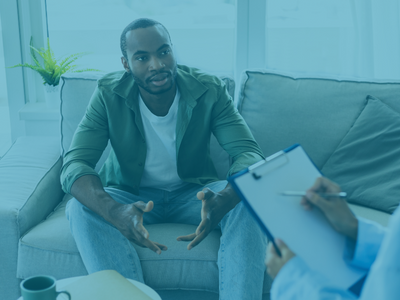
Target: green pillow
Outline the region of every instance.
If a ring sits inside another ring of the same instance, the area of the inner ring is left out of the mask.
[[[324,175],[339,184],[344,192],[348,192],[348,201],[352,203],[391,213],[395,210],[400,201],[400,114],[392,109],[375,97],[368,96],[366,104],[354,124],[325,164],[321,170]]]

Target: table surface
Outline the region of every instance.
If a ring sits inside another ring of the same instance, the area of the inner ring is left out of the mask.
[[[140,282],[134,280],[128,279],[131,283],[132,283],[138,288],[152,299],[155,300],[161,300],[160,296],[152,289],[146,285]],[[78,277],[73,277],[60,280],[59,279],[56,283],[56,290],[59,291],[63,290],[64,287],[73,282],[85,276],[80,276]],[[60,294],[57,298],[57,300],[68,300],[68,296],[64,295],[65,294]],[[17,300],[23,300],[22,296]]]

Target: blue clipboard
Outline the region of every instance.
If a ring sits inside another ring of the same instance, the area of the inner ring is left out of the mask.
[[[300,144],[295,144],[291,146],[270,156],[259,162],[239,172],[228,178],[228,182],[230,183],[237,194],[241,199],[248,209],[254,218],[265,233],[267,237],[272,244],[277,254],[281,257],[282,255],[277,245],[276,244],[273,236],[263,222],[262,222],[244,196],[239,188],[236,184],[235,179],[251,171],[255,180],[259,179],[263,175],[257,173],[257,168],[283,155],[300,146]]]
[[[288,246],[308,264],[310,268],[324,275],[336,285],[347,289],[358,284],[365,275],[365,271],[352,266],[347,265],[343,258],[343,252],[345,245],[345,237],[334,230],[319,210],[305,211],[299,204],[299,198],[282,197],[281,192],[288,190],[305,190],[311,186],[318,177],[323,175],[313,161],[299,144],[294,145],[276,153],[228,178],[230,184],[271,242],[277,254],[281,256],[279,249],[274,241],[274,237],[269,230],[271,230],[288,242]],[[280,218],[286,219],[285,223],[280,224]],[[313,235],[307,235],[311,228]],[[293,220],[299,223],[289,223]],[[308,248],[311,244],[312,251]],[[269,224],[270,229],[265,225]],[[324,239],[324,243],[319,242]]]
[[[268,239],[272,244],[277,254],[278,254],[281,258],[282,254],[275,242],[274,237],[265,225],[256,214],[244,195],[236,184],[235,179],[247,173],[251,172],[255,181],[261,178],[263,174],[257,173],[257,168],[265,164],[270,162],[279,157],[295,149],[301,145],[299,144],[295,144],[266,158],[262,160],[235,174],[228,178],[228,182],[230,183],[237,194],[249,210],[253,217],[265,233],[267,235]],[[323,175],[317,167],[310,157],[308,157],[317,170]]]

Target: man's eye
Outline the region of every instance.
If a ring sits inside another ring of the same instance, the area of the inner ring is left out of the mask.
[[[163,55],[166,55],[170,53],[170,50],[166,50],[160,53]]]
[[[145,56],[139,56],[141,57],[137,57],[136,60],[140,61],[144,61],[148,58]]]

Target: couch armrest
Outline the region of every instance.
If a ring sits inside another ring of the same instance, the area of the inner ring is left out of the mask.
[[[39,223],[51,212],[62,199],[64,194],[61,188],[59,177],[62,161],[60,154],[60,142],[58,137],[22,137],[17,140],[10,149],[0,160],[0,276],[0,294],[7,299],[14,299],[19,292],[18,281],[16,277],[18,243],[19,239],[25,232]]]
[[[348,204],[350,208],[357,217],[361,217],[378,223],[383,226],[387,227],[391,216],[392,215],[385,212],[379,211],[375,209],[354,204],[348,203]]]

